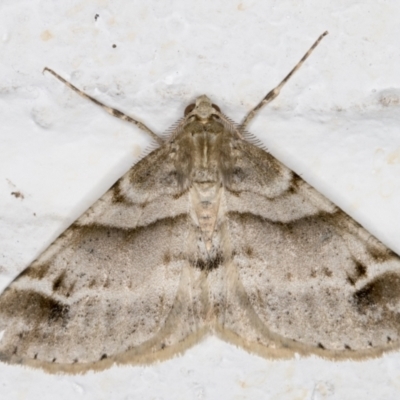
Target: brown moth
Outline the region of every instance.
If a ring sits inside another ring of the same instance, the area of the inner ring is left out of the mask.
[[[2,361],[73,373],[94,369],[103,369],[115,363],[143,363],[166,358],[181,352],[209,333],[266,357],[288,357],[295,353],[319,355],[334,358],[353,358],[373,356],[398,347],[400,330],[400,258],[377,240],[351,218],[263,149],[253,144],[244,129],[259,109],[277,96],[282,86],[301,65],[326,33],[324,33],[283,81],[264,98],[247,116],[241,125],[234,124],[204,95],[186,108],[185,115],[168,138],[162,139],[140,122],[102,104],[85,94],[51,70],[47,70],[81,95],[94,101],[111,114],[134,123],[153,137],[160,145],[128,172],[8,286],[0,298],[0,329],[4,330],[0,345],[0,357]]]

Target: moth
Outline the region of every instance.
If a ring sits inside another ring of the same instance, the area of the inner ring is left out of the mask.
[[[210,333],[250,351],[268,357],[289,357],[295,353],[319,355],[336,359],[376,356],[387,350],[398,348],[400,329],[400,258],[371,235],[362,227],[269,153],[253,143],[253,137],[246,132],[246,126],[259,110],[277,96],[283,86],[298,69],[326,34],[325,32],[277,87],[270,91],[239,125],[231,122],[205,94],[186,108],[185,114],[168,138],[163,139],[137,120],[104,105],[81,91],[50,69],[45,69],[78,93],[96,103],[113,115],[136,124],[157,142],[158,147],[135,165],[12,282],[0,297],[0,329],[4,331],[0,344],[0,359],[5,362],[39,367],[52,372],[62,371],[74,373],[108,367],[114,363],[145,363],[170,357],[183,351]]]

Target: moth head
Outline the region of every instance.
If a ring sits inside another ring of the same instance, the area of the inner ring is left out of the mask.
[[[219,107],[212,103],[210,99],[206,95],[202,95],[197,98],[195,104],[191,104],[186,107],[184,114],[186,118],[193,116],[197,117],[201,121],[206,122],[210,117],[214,115],[219,116],[220,112]]]

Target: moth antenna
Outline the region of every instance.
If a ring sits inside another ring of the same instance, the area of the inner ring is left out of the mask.
[[[239,126],[235,123],[229,118],[222,113],[221,112],[217,112],[217,115],[220,117],[224,124],[227,128],[228,129],[235,132],[240,139],[244,139],[243,133]]]
[[[265,145],[266,144],[262,143],[260,139],[251,133],[247,131],[241,131],[241,133],[245,140],[254,145],[260,148],[261,148],[267,152],[268,152],[268,150]]]
[[[137,163],[148,156],[148,155],[159,147],[158,143],[155,143],[153,140],[141,153],[139,157],[135,160],[135,163]]]
[[[177,130],[180,129],[184,121],[186,121],[185,118],[182,118],[177,121],[164,132],[160,136],[166,140],[168,140],[172,135],[173,137]]]
[[[292,76],[302,65],[316,47],[319,44],[323,37],[329,33],[326,31],[319,36],[319,37],[301,59],[282,81],[263,98],[246,116],[240,126],[241,130],[245,129],[249,122],[253,119],[256,114],[261,108],[269,103],[276,98],[279,94],[281,89]]]
[[[140,129],[144,131],[150,135],[160,145],[164,143],[163,139],[150,130],[146,125],[141,122],[137,120],[114,108],[109,107],[79,89],[71,83],[62,77],[50,68],[44,67],[43,73],[47,71],[49,72],[68,87],[77,93],[84,98],[89,100],[93,102],[97,105],[104,109],[109,114],[120,119],[134,124]]]

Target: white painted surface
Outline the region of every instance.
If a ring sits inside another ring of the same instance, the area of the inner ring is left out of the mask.
[[[148,137],[133,126],[111,117],[94,105],[82,99],[48,74],[42,75],[43,66],[51,67],[100,100],[140,119],[157,132],[163,132],[181,116],[186,105],[198,95],[206,93],[236,122],[286,75],[312,43],[326,29],[330,33],[278,97],[250,126],[250,130],[264,141],[271,152],[333,200],[399,254],[400,250],[400,48],[400,3],[396,1],[271,1],[135,1],[113,0],[53,2],[44,0],[16,1],[2,0],[0,8],[0,284],[2,289],[136,161],[149,142]],[[314,357],[279,361],[265,360],[210,337],[180,357],[147,367],[115,367],[100,373],[90,373],[83,376],[52,376],[39,371],[0,364],[0,397],[7,399],[281,399],[400,399],[400,353],[390,353],[378,359],[359,362],[332,362]],[[18,191],[24,195],[23,199],[10,194]]]

